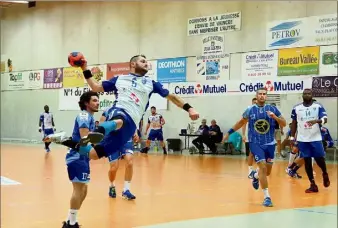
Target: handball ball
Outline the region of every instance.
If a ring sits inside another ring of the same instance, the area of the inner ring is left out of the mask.
[[[83,66],[85,62],[85,58],[83,54],[80,52],[71,52],[68,56],[68,61],[71,66],[75,67],[79,67]]]

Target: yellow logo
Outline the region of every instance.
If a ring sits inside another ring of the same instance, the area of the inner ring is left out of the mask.
[[[268,121],[264,119],[261,119],[257,120],[254,124],[254,128],[257,133],[261,134],[265,134],[269,131],[270,127],[270,125]]]

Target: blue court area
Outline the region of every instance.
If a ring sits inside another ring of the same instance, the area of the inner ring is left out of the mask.
[[[175,222],[159,224],[148,226],[136,227],[139,228],[226,228],[245,228],[249,227],[256,228],[304,228],[333,228],[337,227],[337,205],[332,205],[328,206],[318,207],[300,208],[257,213],[244,214],[231,216],[210,218],[205,218]]]

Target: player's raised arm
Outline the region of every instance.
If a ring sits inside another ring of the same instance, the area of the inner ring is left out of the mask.
[[[153,81],[154,93],[158,93],[161,97],[163,97],[167,99],[178,107],[183,109],[189,113],[189,117],[193,120],[197,120],[199,117],[199,113],[191,106],[187,103],[185,103],[183,99],[174,94],[170,94],[168,90],[164,88],[162,84],[158,82]]]
[[[93,76],[90,70],[87,69],[87,62],[85,62],[85,64],[81,67],[83,71],[83,74],[89,86],[92,90],[94,92],[105,92],[102,83],[98,82],[97,81],[93,79]]]

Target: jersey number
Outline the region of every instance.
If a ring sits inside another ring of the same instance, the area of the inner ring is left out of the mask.
[[[311,112],[308,110],[306,110],[305,113],[306,117],[307,117],[311,116]]]
[[[132,87],[137,87],[137,80],[135,76],[132,80]]]

